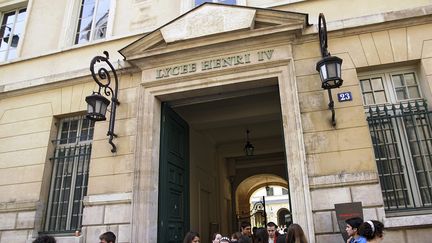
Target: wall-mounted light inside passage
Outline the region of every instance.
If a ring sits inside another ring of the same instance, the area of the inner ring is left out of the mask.
[[[246,143],[244,147],[244,151],[246,156],[253,156],[254,154],[254,146],[250,143],[249,136],[250,131],[248,130],[246,130]]]

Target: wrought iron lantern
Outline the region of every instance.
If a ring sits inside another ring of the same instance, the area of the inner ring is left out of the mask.
[[[330,89],[337,88],[341,86],[343,81],[341,78],[341,69],[342,59],[338,57],[334,56],[329,56],[325,57],[317,63],[317,71],[319,71],[321,80],[322,80],[322,88],[325,89]]]
[[[87,113],[86,117],[90,120],[97,121],[102,121],[106,120],[106,114],[108,107],[111,103],[109,126],[107,134],[109,137],[109,142],[112,147],[111,152],[116,153],[116,145],[112,142],[113,138],[118,136],[114,132],[115,119],[116,111],[116,107],[120,104],[117,98],[118,90],[118,77],[116,72],[113,66],[109,61],[109,55],[107,51],[104,51],[105,56],[97,56],[92,59],[90,65],[90,69],[92,76],[94,80],[98,85],[98,91],[93,93],[92,95],[86,97],[87,107]],[[109,67],[110,71],[104,67],[100,67],[96,76],[95,69],[95,63],[105,62]],[[110,70],[111,71],[114,77],[114,89],[110,88],[111,82]],[[111,102],[104,96],[112,96],[111,97]],[[103,91],[104,97],[100,92]]]
[[[336,126],[334,106],[334,103],[331,92],[331,89],[338,88],[342,85],[343,81],[341,77],[341,71],[342,59],[335,56],[331,56],[327,49],[328,45],[327,40],[327,30],[325,18],[322,12],[321,14],[320,12],[319,17],[318,25],[320,46],[322,58],[316,65],[316,69],[320,74],[321,81],[322,83],[321,87],[328,91],[329,98],[329,102],[328,106],[332,113],[332,119],[331,121],[333,126]]]
[[[107,108],[110,103],[108,99],[97,92],[93,92],[93,94],[89,96],[86,97],[87,107],[87,118],[91,120],[98,121],[102,121],[106,120],[106,114]]]
[[[248,129],[246,132],[246,143],[244,147],[244,151],[246,156],[253,156],[254,152],[254,146],[250,143],[249,139],[249,135],[250,131]]]

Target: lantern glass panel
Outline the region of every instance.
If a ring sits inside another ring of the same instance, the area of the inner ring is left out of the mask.
[[[336,63],[332,62],[334,63],[329,63],[327,66],[326,64],[328,73],[328,78],[335,78],[337,74],[336,67]]]
[[[105,102],[100,101],[101,105],[100,106],[100,114],[103,114],[105,116],[107,109],[107,105],[109,104],[103,103]]]
[[[323,64],[320,69],[321,70],[320,74],[321,72],[321,79],[324,80],[328,78],[328,76],[326,66],[327,65]]]
[[[101,109],[102,101],[100,100],[96,100],[95,108],[95,112],[99,113],[100,115],[101,113]]]
[[[104,103],[102,103],[101,110],[101,114],[104,114],[105,116],[108,106],[108,104]]]
[[[94,103],[87,103],[87,109],[88,113],[93,113],[94,111]]]
[[[336,63],[337,73],[337,77],[341,78],[341,63]]]

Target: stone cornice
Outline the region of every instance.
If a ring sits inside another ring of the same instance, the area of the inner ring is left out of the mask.
[[[92,80],[91,74],[87,67],[86,69],[81,69],[71,72],[59,73],[48,76],[45,76],[34,79],[8,84],[0,85],[0,100],[6,98],[38,92],[56,88],[67,87],[73,85],[87,82]],[[117,72],[139,72],[139,70],[124,61],[122,67],[117,69]]]
[[[432,225],[432,215],[429,210],[429,214],[419,215],[407,215],[396,217],[387,217],[383,219],[383,222],[386,228],[391,228],[412,227],[416,227],[428,225]],[[424,213],[426,213],[422,211],[418,211]]]
[[[39,204],[39,202],[37,201],[29,201],[27,202],[6,202],[0,203],[0,213],[11,212],[28,211],[32,211],[36,210]]]
[[[84,206],[108,205],[111,204],[127,204],[131,203],[132,199],[132,193],[118,193],[114,194],[110,194],[94,195],[85,196],[83,202]]]
[[[311,189],[330,188],[346,186],[365,184],[369,184],[373,183],[374,184],[378,183],[378,174],[374,172],[361,172],[357,173],[344,173],[332,175],[319,176],[309,177],[309,184]]]
[[[182,50],[195,48],[262,36],[276,33],[287,32],[298,32],[308,25],[308,16],[307,14],[282,11],[239,6],[230,6],[206,3],[197,8],[186,13],[127,46],[119,51],[127,60],[132,61],[147,57],[164,54]],[[231,20],[232,11],[249,16],[243,23],[236,24],[235,20]],[[203,22],[204,26],[209,26],[210,30],[197,28],[196,22]],[[206,12],[211,12],[222,18],[212,18],[208,19],[209,14]],[[175,34],[175,29],[179,29],[180,34]],[[216,21],[223,19],[221,23]],[[194,27],[194,31],[189,30]],[[213,28],[212,26],[218,26]]]
[[[419,25],[432,22],[432,5],[427,6],[388,12],[340,20],[327,22],[327,30],[329,33],[329,38],[334,37],[338,37],[378,31]],[[301,43],[307,41],[317,41],[318,28],[316,23],[304,29],[302,38],[298,39],[297,42]]]

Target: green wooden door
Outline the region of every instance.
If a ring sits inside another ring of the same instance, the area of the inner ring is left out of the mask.
[[[185,232],[189,230],[189,145],[189,137],[188,124],[165,103],[162,103],[161,131],[160,156],[159,179],[159,184],[158,237],[158,243],[181,243],[183,239]]]

